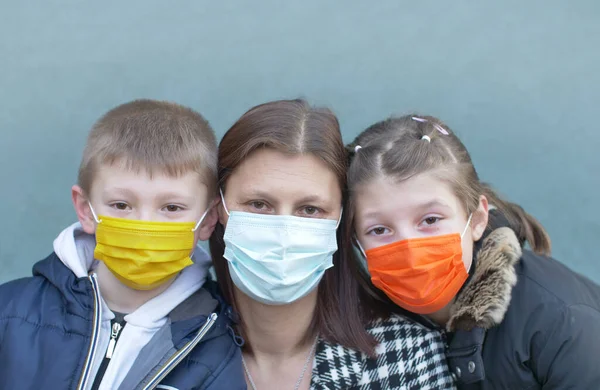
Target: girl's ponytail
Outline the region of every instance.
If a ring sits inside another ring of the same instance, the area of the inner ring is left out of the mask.
[[[505,200],[501,197],[487,184],[481,183],[483,193],[486,197],[490,206],[495,206],[508,221],[510,226],[515,232],[521,244],[528,242],[532,250],[539,254],[546,255],[550,255],[551,249],[551,241],[549,235],[539,221],[529,214],[520,206],[514,203]],[[488,226],[493,224],[493,219]],[[490,218],[494,217],[490,213]]]

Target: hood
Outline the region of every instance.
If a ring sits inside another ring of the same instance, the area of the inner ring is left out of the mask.
[[[182,270],[173,283],[161,294],[147,302],[125,318],[128,323],[138,326],[151,328],[159,326],[163,323],[163,319],[176,307],[197,291],[206,281],[211,263],[210,255],[198,246],[191,257],[194,264]],[[84,232],[80,223],[74,223],[59,234],[54,243],[54,250],[61,262],[74,273],[76,277],[81,278],[85,277],[96,268],[98,261],[94,259],[95,237]],[[103,301],[103,319],[112,319],[114,315]]]

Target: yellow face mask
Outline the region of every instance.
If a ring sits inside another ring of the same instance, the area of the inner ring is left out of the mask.
[[[124,285],[137,290],[151,290],[163,284],[175,276],[182,270],[193,263],[190,258],[195,242],[194,232],[198,228],[208,211],[203,215],[198,223],[164,222],[134,220],[104,216],[98,217],[90,204],[92,213],[97,223],[96,234],[96,246],[94,252],[95,259],[102,261],[107,267]]]

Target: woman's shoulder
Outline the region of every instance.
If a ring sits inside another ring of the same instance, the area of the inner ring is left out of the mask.
[[[411,332],[417,334],[424,334],[441,335],[438,331],[429,328],[409,318],[397,313],[393,313],[388,316],[376,318],[366,328],[368,332],[376,337],[380,334],[386,331],[394,331]]]
[[[448,368],[445,353],[445,343],[440,332],[426,327],[410,319],[396,314],[379,319],[371,323],[367,330],[378,342],[376,349],[376,356],[369,358],[366,365],[369,369],[369,377],[377,377],[382,369],[387,373],[386,383],[391,386],[386,388],[454,389],[452,377]]]
[[[433,352],[438,352],[443,354],[445,346],[442,335],[439,331],[427,327],[399,314],[391,314],[390,316],[376,319],[369,324],[367,331],[377,340],[378,344],[379,353],[383,353],[390,350],[403,349],[405,354],[410,354],[426,346],[430,346]]]
[[[410,319],[397,314],[393,314],[388,317],[378,319],[374,321],[368,326],[367,331],[376,339],[378,343],[375,351],[378,364],[382,364],[387,358],[396,361],[404,361],[407,366],[419,364],[424,361],[428,361],[435,365],[443,361],[445,365],[445,344],[442,335],[439,331],[428,328]]]
[[[445,358],[445,345],[439,332],[429,329],[403,316],[394,314],[388,317],[376,319],[368,325],[367,330],[377,341],[374,356],[340,346],[321,342],[318,347],[313,375],[313,379],[322,386],[313,388],[326,388],[329,383],[343,384],[342,388],[370,389],[375,388],[394,389],[398,388],[417,389],[453,389],[454,385]]]

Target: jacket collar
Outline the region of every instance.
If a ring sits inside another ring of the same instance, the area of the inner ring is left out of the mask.
[[[521,257],[522,253],[521,245],[514,232],[508,227],[502,226],[493,230],[483,239],[476,243],[474,260],[474,267],[468,280],[463,287],[452,306],[450,319],[446,325],[446,329],[453,333],[446,352],[448,364],[454,378],[460,386],[466,385],[479,386],[475,384],[485,379],[485,367],[482,353],[487,330],[501,323],[510,303],[512,290],[517,281],[515,266]]]
[[[40,261],[33,266],[33,276],[39,276],[44,278],[58,290],[60,291],[67,306],[68,310],[84,318],[88,319],[92,317],[94,304],[93,295],[94,293],[90,282],[87,277],[78,277],[68,268],[64,265],[54,252],[45,259]]]
[[[515,266],[521,257],[522,253],[521,246],[513,230],[508,227],[499,227],[487,235],[481,242],[474,258],[475,268],[472,275],[463,288],[452,306],[450,319],[446,326],[447,330],[453,332],[458,330],[469,331],[476,328],[488,329],[502,322],[510,302],[512,289],[517,281]]]
[[[168,315],[173,339],[175,343],[182,342],[193,336],[209,314],[216,311],[218,315],[217,322],[206,339],[216,337],[226,332],[231,332],[230,328],[235,319],[230,306],[225,303],[220,294],[216,282],[208,279],[201,288],[173,309]],[[61,292],[62,297],[67,305],[68,311],[87,319],[91,319],[93,314],[93,290],[90,282],[87,277],[78,278],[70,269],[66,267],[56,254],[52,253],[49,257],[35,264],[33,268],[33,275],[43,277]]]

